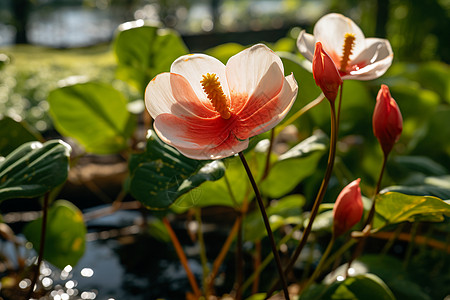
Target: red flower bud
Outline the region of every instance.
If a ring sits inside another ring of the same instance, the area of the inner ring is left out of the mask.
[[[363,213],[363,207],[361,191],[359,185],[361,179],[358,178],[346,186],[341,192],[338,196],[335,204],[333,210],[333,230],[335,237],[342,235],[359,222],[362,217]]]
[[[321,88],[326,98],[330,101],[334,101],[337,95],[339,87],[343,82],[341,77],[333,61],[327,53],[323,50],[321,42],[317,42],[315,48],[314,55],[312,63],[313,76],[317,85]]]
[[[401,113],[395,100],[391,96],[388,86],[382,85],[378,93],[373,116],[373,131],[379,142],[385,155],[387,155],[392,150],[393,146],[398,140],[402,131],[402,124],[403,122]]]

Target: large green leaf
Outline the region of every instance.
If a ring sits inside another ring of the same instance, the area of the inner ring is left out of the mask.
[[[226,173],[222,178],[214,182],[206,182],[196,189],[192,190],[178,199],[173,208],[180,212],[186,209],[194,206],[198,207],[215,206],[223,206],[238,207],[246,199],[251,199],[254,193],[250,191],[250,184],[244,168],[239,158],[237,157],[225,159]],[[252,171],[255,170],[254,166],[259,164],[260,156],[246,155],[248,163],[252,169]]]
[[[46,230],[46,236],[44,248],[44,259],[61,269],[68,265],[75,266],[84,253],[86,240],[85,236],[87,231],[84,223],[82,214],[80,210],[70,202],[63,200],[56,200],[48,210],[48,214]],[[42,217],[29,223],[24,229],[24,233],[27,239],[32,243],[35,250],[38,251],[40,244]]]
[[[273,232],[283,225],[292,224],[299,224],[302,220],[301,216],[302,208],[305,203],[305,198],[300,195],[289,195],[279,200],[271,202],[270,206],[267,207],[266,211],[269,218],[269,222]],[[261,214],[258,208],[245,218],[244,225],[245,240],[254,241],[262,239],[263,237],[267,235]]]
[[[60,140],[53,140],[42,144],[38,142],[29,142],[24,144],[11,153],[2,161],[0,161],[0,201],[12,198],[35,197],[42,195],[57,186],[61,184],[67,179],[69,166],[70,146]]]
[[[28,126],[23,122],[18,122],[9,117],[4,117],[0,119],[0,156],[5,156],[7,155],[24,143],[39,140],[43,140],[39,133]]]
[[[328,138],[322,133],[318,133],[301,142],[279,157],[279,160],[274,163],[267,178],[262,182],[261,186],[262,194],[271,198],[278,198],[293,190],[302,180],[315,172],[319,161],[327,148]]]
[[[398,300],[429,300],[432,298],[423,292],[418,284],[412,282],[408,273],[403,266],[401,261],[391,256],[371,255],[365,255],[358,259],[355,263],[362,263],[370,273],[372,273],[383,279],[388,285]],[[345,272],[348,266],[344,264]]]
[[[338,281],[328,286],[320,285],[313,286],[300,296],[299,300],[376,300],[394,300],[396,299],[392,292],[389,288],[380,278],[373,274],[368,273],[351,277],[349,277],[342,281]]]
[[[148,139],[145,153],[131,155],[129,163],[130,174],[129,187],[130,193],[137,199],[150,209],[165,209],[169,207],[182,195],[197,187],[205,181],[213,181],[217,180],[223,176],[225,170],[222,161],[213,161],[213,162],[193,160],[184,156],[175,149],[163,143],[153,131],[149,131]]]
[[[127,110],[127,101],[121,93],[108,84],[96,82],[90,82],[71,85],[56,89],[50,92],[48,99],[50,106],[50,113],[52,117],[56,128],[62,134],[74,138],[89,152],[99,154],[117,153],[127,147],[127,141],[130,136],[135,125],[135,120]]]
[[[173,61],[177,58],[187,53],[188,51],[181,38],[176,32],[168,29],[161,29],[156,26],[149,25],[141,20],[137,21],[125,23],[119,26],[117,35],[114,42],[114,50],[118,61],[117,77],[132,84],[143,94],[148,82],[159,73],[168,72]]]
[[[428,221],[439,222],[444,220],[444,216],[450,216],[450,204],[438,198],[429,196],[414,196],[393,192],[389,192],[387,193],[378,195],[376,199],[376,210],[377,216],[374,221],[374,228],[382,227],[389,224],[393,224],[403,222]]]
[[[425,174],[425,175],[438,176],[447,174],[448,172],[445,167],[432,160],[431,158],[424,156],[396,156],[393,161],[397,164],[396,169],[400,167],[406,169],[406,171],[411,172],[411,171],[418,172]]]

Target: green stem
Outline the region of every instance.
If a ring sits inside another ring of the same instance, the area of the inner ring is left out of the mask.
[[[197,233],[197,237],[200,248],[200,258],[202,267],[203,291],[205,295],[209,295],[209,286],[207,283],[207,277],[209,273],[208,262],[206,254],[206,251],[205,244],[203,236],[202,228],[201,209],[196,207],[195,212],[195,216],[198,226]]]
[[[305,285],[302,289],[302,290],[306,290],[315,280],[319,275],[323,269],[325,262],[331,251],[333,247],[335,240],[335,238],[334,233],[329,243],[320,260],[318,265],[309,279]]]
[[[415,245],[415,239],[417,234],[417,230],[419,225],[420,224],[416,222],[412,224],[411,233],[411,237],[408,246],[407,250],[403,264],[403,268],[406,269],[408,265],[412,255]]]
[[[48,211],[49,199],[49,193],[46,193],[44,197],[43,206],[42,210],[43,212],[41,228],[40,247],[39,246],[38,258],[37,262],[36,271],[34,272],[32,282],[30,286],[30,290],[28,291],[28,295],[26,299],[28,299],[32,298],[33,291],[36,284],[39,276],[40,274],[40,266],[43,260],[44,251],[45,247],[46,232],[47,224]]]
[[[281,124],[276,127],[276,130],[275,135],[277,135],[286,127],[291,124],[301,116],[309,110],[322,102],[325,98],[324,94],[322,92],[318,97],[306,105],[301,109],[298,111],[287,120]]]
[[[380,253],[382,255],[386,255],[388,252],[400,235],[404,227],[405,223],[400,223],[396,228],[394,232],[390,237]]]
[[[380,190],[381,186],[382,179],[384,172],[387,160],[387,155],[383,155],[383,161],[380,173],[376,187],[375,194],[373,198],[372,205],[367,218],[366,219],[363,229],[363,236],[359,240],[357,245],[348,263],[347,268],[347,273],[350,268],[353,261],[361,255],[364,249],[367,238],[370,234],[371,228],[372,230],[372,225],[373,219],[375,215],[375,209],[377,196]]]
[[[268,176],[270,168],[270,159],[274,141],[275,130],[276,129],[272,128],[270,138],[270,142],[269,147],[267,151],[265,166],[263,174],[261,178],[261,182],[262,181]]]
[[[284,274],[288,274],[291,270],[307,242],[308,237],[311,232],[313,223],[318,212],[319,207],[324,197],[332,172],[335,158],[337,138],[337,127],[335,107],[334,102],[330,102],[331,114],[331,128],[330,147],[328,161],[324,177],[321,184],[319,191],[313,205],[311,212],[309,221],[304,231],[301,239],[299,243],[288,264],[285,269]],[[270,297],[280,282],[279,281],[268,291],[267,297]]]
[[[380,173],[376,187],[375,194],[373,200],[372,205],[365,223],[365,226],[369,226],[367,225],[372,224],[373,219],[375,215],[376,198],[381,188],[382,176],[383,178],[384,171],[386,166],[388,154],[383,156],[383,161]]]
[[[278,271],[283,287],[284,295],[287,300],[290,300],[289,296],[285,274],[282,268],[281,261],[270,225],[266,211],[258,188],[255,180],[253,176],[243,153],[239,151],[239,156],[246,171],[249,179],[253,188],[263,219],[266,229],[276,263]]]
[[[243,293],[256,279],[262,271],[262,270],[266,268],[268,264],[272,261],[273,257],[273,253],[269,253],[265,258],[254,271],[252,275],[248,278],[247,279],[243,285],[242,289]],[[300,223],[292,229],[291,233],[285,236],[281,239],[277,245],[277,249],[279,249],[282,244],[284,244],[292,237],[293,233],[301,227]]]
[[[327,268],[338,258],[343,255],[344,252],[346,251],[358,241],[354,239],[350,239],[335,252],[327,259],[323,266],[323,268]]]

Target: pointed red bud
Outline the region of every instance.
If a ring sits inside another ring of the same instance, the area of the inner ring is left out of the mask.
[[[321,88],[326,98],[330,101],[334,101],[337,95],[339,87],[343,82],[341,77],[333,61],[327,53],[323,50],[321,42],[317,42],[315,48],[314,56],[312,63],[313,76],[317,85]]]
[[[387,155],[392,150],[393,146],[398,140],[401,134],[403,121],[401,113],[396,102],[391,95],[388,86],[382,85],[378,93],[373,116],[373,131],[379,142],[385,155]]]
[[[359,185],[361,179],[358,178],[346,186],[341,192],[338,196],[335,204],[333,210],[333,230],[335,237],[337,237],[345,233],[361,220],[363,213],[363,207],[361,191]]]

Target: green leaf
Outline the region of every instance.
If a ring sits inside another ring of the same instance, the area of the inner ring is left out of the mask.
[[[427,175],[433,175],[437,176],[447,174],[446,168],[434,161],[430,158],[425,156],[397,156],[393,159],[399,166],[405,168],[410,172],[411,171],[420,172]]]
[[[43,139],[38,132],[34,130],[23,122],[18,122],[9,117],[3,117],[0,121],[0,156],[5,156],[9,154],[21,145],[27,142],[39,140]]]
[[[182,195],[190,191],[206,181],[214,181],[219,179],[224,175],[225,169],[221,161],[213,161],[213,162],[193,160],[184,156],[175,149],[167,145],[160,140],[154,131],[149,131],[146,149],[144,153],[132,155],[129,162],[130,175],[129,186],[130,193],[137,199],[150,209],[167,209]]]
[[[222,62],[224,64],[226,64],[230,57],[244,50],[246,47],[242,45],[235,43],[225,43],[206,50],[205,53],[216,58]]]
[[[318,133],[301,142],[279,157],[279,160],[274,163],[270,170],[268,177],[261,183],[261,190],[264,195],[273,198],[278,198],[293,190],[301,181],[315,172],[319,161],[327,148],[328,138],[322,133]]]
[[[298,224],[302,222],[301,214],[302,212],[302,208],[305,203],[305,198],[300,195],[290,195],[276,201],[271,201],[270,206],[266,208],[266,212],[269,218],[269,221],[272,231],[276,231],[281,226],[289,224]],[[244,228],[245,240],[254,241],[262,239],[263,237],[267,235],[260,210],[256,209],[246,217],[244,221]]]
[[[225,175],[219,180],[212,182],[209,181],[204,183],[198,188],[193,190],[179,198],[173,207],[176,211],[180,212],[192,207],[221,206],[237,207],[243,202],[245,198],[250,199],[253,194],[250,194],[249,189],[249,182],[244,168],[239,158],[237,157],[233,157],[225,160],[224,163],[226,170]],[[247,158],[248,162],[252,168],[253,156],[247,155],[250,159]]]
[[[69,166],[70,146],[60,140],[53,140],[42,144],[38,142],[29,142],[24,144],[11,153],[2,161],[0,161],[0,201],[11,198],[36,197],[42,195],[61,184],[67,179]]]
[[[167,29],[162,29],[139,20],[139,21],[125,23],[119,26],[118,33],[114,42],[114,49],[118,64],[117,71],[117,77],[132,84],[143,94],[146,87],[150,80],[158,74],[164,72],[168,72],[173,61],[179,57],[187,53],[188,51],[181,38],[175,31]]]
[[[403,222],[427,221],[440,222],[444,220],[444,216],[450,216],[450,205],[439,198],[427,196],[414,196],[393,192],[389,192],[384,194],[379,194],[376,199],[376,210],[377,216],[374,221],[374,228],[382,227],[388,224],[393,224]]]
[[[50,105],[50,113],[53,119],[55,126],[60,133],[66,136],[74,138],[89,152],[99,154],[107,154],[119,152],[127,147],[127,141],[131,134],[135,125],[135,120],[127,110],[127,101],[121,93],[108,84],[95,82],[84,83],[71,85],[54,90],[49,94],[48,101]]]
[[[351,277],[349,277],[343,281],[336,282],[328,286],[322,285],[316,285],[307,290],[299,299],[302,300],[370,300],[394,300],[396,299],[392,292],[389,288],[380,278],[373,274],[368,273]]]
[[[388,285],[398,300],[432,300],[427,294],[422,291],[419,285],[411,281],[409,274],[403,267],[402,262],[392,256],[368,255],[364,255],[355,262],[356,264],[360,263],[364,265],[367,271],[376,275],[383,279]],[[349,267],[344,265],[345,270]]]
[[[48,210],[48,214],[46,230],[46,236],[44,248],[44,259],[62,270],[67,265],[75,266],[84,253],[86,240],[85,236],[87,231],[84,223],[82,214],[80,210],[70,202],[63,200],[56,200]],[[42,217],[29,223],[24,229],[25,237],[32,243],[35,250],[38,251],[40,245]]]
[[[438,186],[430,184],[424,184],[420,184],[412,186],[391,186],[386,188],[382,190],[383,193],[388,192],[396,192],[405,194],[409,195],[420,196],[433,196],[442,199],[450,199],[450,188]],[[426,180],[432,180],[432,176],[424,179]]]

